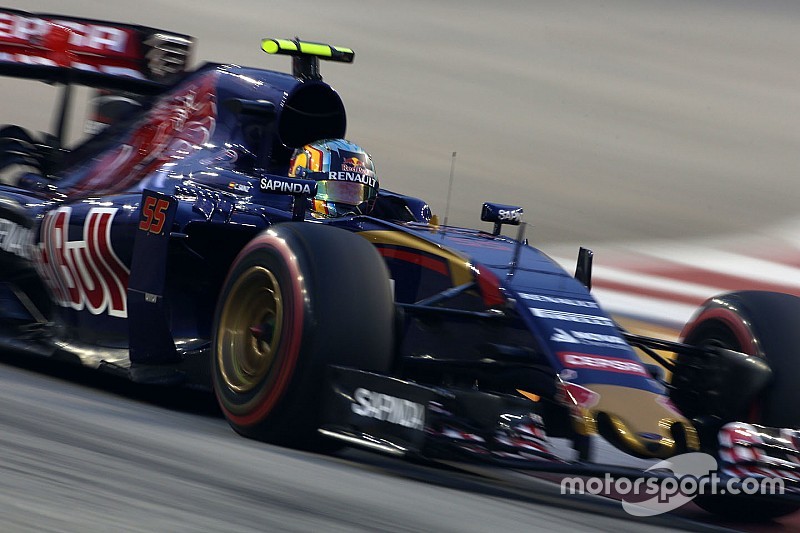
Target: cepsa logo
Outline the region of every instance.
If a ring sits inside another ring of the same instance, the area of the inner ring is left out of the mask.
[[[641,363],[633,360],[604,356],[574,353],[570,352],[559,352],[558,356],[565,367],[575,369],[582,369],[606,371],[650,377],[648,373]]]
[[[84,222],[82,240],[69,241],[69,227],[71,208],[65,207],[47,213],[42,223],[40,234],[40,242],[34,253],[37,269],[48,285],[58,305],[78,310],[86,309],[95,316],[105,312],[114,317],[127,317],[127,305],[126,294],[130,272],[113,250],[110,237],[112,223],[117,208],[96,208],[90,209]]]
[[[38,43],[49,32],[53,24],[71,29],[69,41],[70,49],[76,52],[95,53],[102,53],[106,55],[126,55],[129,38],[128,31],[121,28],[95,24],[89,24],[75,21],[29,17],[0,11],[0,41],[21,45]]]

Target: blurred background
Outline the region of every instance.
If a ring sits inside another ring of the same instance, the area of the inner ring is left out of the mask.
[[[259,50],[261,37],[294,37],[351,47],[357,52],[354,65],[322,63],[322,76],[340,92],[349,113],[348,137],[373,153],[382,186],[425,198],[440,217],[444,216],[452,152],[458,152],[448,222],[480,228],[480,205],[487,200],[524,206],[530,241],[572,262],[574,244],[592,246],[604,264],[619,256],[612,244],[640,248],[642,243],[658,242],[658,249],[669,248],[676,239],[704,244],[732,238],[738,244],[772,239],[776,227],[792,235],[800,192],[797,180],[800,167],[800,67],[800,3],[793,1],[562,1],[558,2],[445,0],[304,2],[239,0],[212,2],[193,0],[139,0],[125,4],[92,0],[28,0],[7,2],[8,7],[138,23],[190,34],[197,38],[195,59],[289,70],[289,58],[268,56]],[[49,86],[3,80],[2,121],[48,129],[53,98]],[[778,250],[771,244],[761,246],[767,254]]]

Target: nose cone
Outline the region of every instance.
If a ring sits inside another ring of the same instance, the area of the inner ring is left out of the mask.
[[[626,453],[643,458],[665,458],[699,449],[699,443],[694,426],[669,402],[668,397],[647,391],[611,385],[584,385],[588,389],[597,394],[597,402],[587,409],[584,419],[585,433],[598,433],[612,444]]]

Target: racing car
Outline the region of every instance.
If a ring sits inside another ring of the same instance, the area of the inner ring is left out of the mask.
[[[706,302],[682,331],[680,343],[626,332],[591,294],[592,252],[581,247],[573,275],[525,240],[522,207],[486,201],[480,214],[485,230],[442,225],[423,199],[374,187],[363,153],[346,151],[346,112],[340,96],[321,77],[320,60],[353,63],[352,49],[296,39],[263,39],[264,52],[292,57],[292,72],[209,63],[189,68],[193,38],[151,27],[0,9],[0,74],[49,83],[62,89],[53,133],[32,132],[17,124],[0,128],[0,346],[5,352],[74,362],[141,383],[213,389],[224,416],[238,434],[272,443],[323,451],[347,444],[397,456],[488,464],[512,468],[588,475],[641,476],[642,471],[594,463],[597,435],[633,457],[661,459],[699,450],[718,458],[726,477],[767,476],[786,481],[785,496],[709,497],[697,501],[711,511],[750,518],[779,516],[800,508],[797,490],[800,441],[797,379],[800,375],[800,299],[790,295],[747,291],[721,295]],[[90,134],[72,147],[66,137],[75,85],[92,89]],[[351,191],[371,190],[362,206],[326,217],[311,208],[341,179]],[[354,169],[336,174],[293,163],[319,141],[341,147],[338,155]],[[555,437],[571,443],[573,456],[562,457],[549,442]]]

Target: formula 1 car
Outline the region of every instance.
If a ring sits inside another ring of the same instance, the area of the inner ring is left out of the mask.
[[[680,343],[625,332],[591,295],[592,252],[581,248],[574,276],[524,240],[502,235],[503,225],[524,227],[521,207],[486,202],[480,215],[491,231],[442,226],[422,199],[381,189],[370,213],[320,219],[310,215],[307,205],[317,192],[316,180],[286,176],[293,150],[315,140],[345,137],[346,115],[341,98],[320,76],[319,61],[353,62],[353,50],[298,40],[264,39],[263,51],[292,56],[292,74],[215,63],[188,70],[191,37],[141,26],[4,10],[0,12],[0,74],[63,86],[54,133],[41,134],[11,124],[0,129],[0,345],[5,351],[72,361],[142,383],[212,388],[230,425],[241,435],[285,445],[325,451],[343,443],[397,455],[588,475],[601,471],[628,478],[643,472],[592,463],[594,435],[635,457],[664,458],[702,449],[720,460],[726,477],[775,476],[795,488],[800,442],[797,379],[800,375],[800,299],[762,291],[727,294],[706,302],[683,332]],[[709,498],[700,504],[720,513],[772,517],[800,509],[800,501],[790,495],[782,498]],[[72,148],[64,140],[75,85],[94,89],[90,137]],[[558,457],[548,437],[571,441],[577,459]]]

